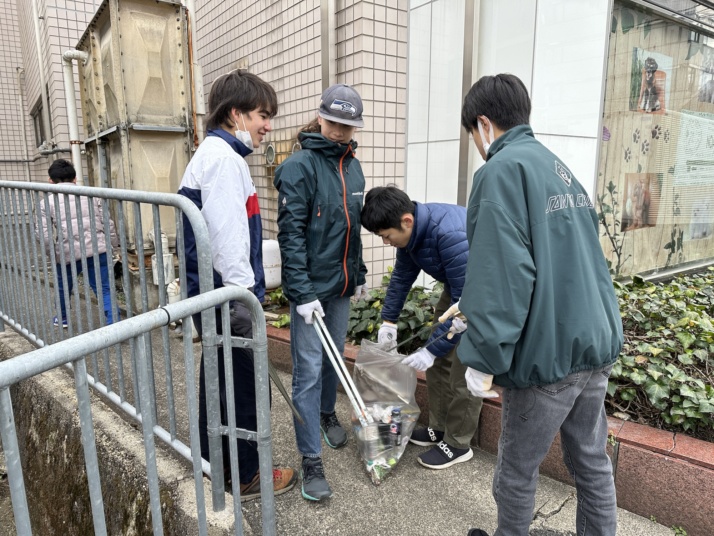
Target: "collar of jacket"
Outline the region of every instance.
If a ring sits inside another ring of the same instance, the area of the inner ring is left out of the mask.
[[[244,158],[252,153],[253,151],[247,147],[234,136],[222,129],[212,129],[207,132],[206,136],[212,136],[221,138],[232,147],[234,151]]]
[[[427,230],[426,222],[428,217],[426,206],[418,202],[414,201],[414,220],[413,227],[409,242],[405,249],[410,253],[418,244],[422,244],[424,238]]]
[[[351,140],[349,144],[342,144],[334,142],[326,138],[321,133],[299,133],[298,140],[302,148],[318,151],[322,152],[326,157],[332,157],[341,158],[349,146],[351,150],[347,157],[353,157],[358,144],[355,140]]]
[[[525,136],[529,136],[535,138],[532,129],[527,123],[523,125],[519,125],[510,129],[504,133],[491,144],[487,156],[487,161],[491,158],[498,152],[511,143]]]

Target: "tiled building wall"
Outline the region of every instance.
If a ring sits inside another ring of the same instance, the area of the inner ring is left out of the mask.
[[[18,112],[21,92],[18,86],[17,69],[23,67],[23,61],[18,23],[17,9],[14,0],[0,2],[0,62],[0,161],[0,180],[27,180],[27,167],[21,162],[16,162],[26,159],[21,117]],[[31,131],[26,127],[25,135],[29,140]],[[22,101],[22,108],[26,108],[26,101]],[[20,79],[21,84],[24,78],[23,73]]]
[[[31,113],[41,101],[41,88],[39,66],[42,66],[47,86],[52,136],[57,148],[69,149],[69,132],[62,74],[62,53],[74,47],[100,3],[100,0],[37,0],[40,34],[41,58],[38,62],[32,6],[31,0],[0,0],[0,6],[16,5],[17,11],[17,45],[21,48],[23,64],[25,70],[24,77],[25,105],[23,111],[25,115],[27,128],[27,146],[30,159],[40,156],[36,146]],[[70,152],[39,158],[30,164],[33,181],[46,181],[46,169],[54,158],[70,158]],[[80,138],[84,136],[81,113],[78,113],[80,124]],[[75,74],[76,91],[79,96],[77,78]],[[76,107],[81,110],[79,100]]]
[[[321,92],[320,53],[320,0],[304,0],[297,2],[267,2],[263,0],[244,0],[233,3],[227,8],[223,0],[210,0],[198,3],[194,25],[195,37],[194,46],[196,60],[203,68],[206,101],[213,81],[218,76],[237,67],[245,67],[273,85],[277,93],[279,104],[279,112],[272,122],[272,131],[261,148],[247,158],[260,200],[265,238],[277,238],[277,193],[272,184],[275,167],[266,164],[265,149],[268,142],[273,142],[277,154],[276,165],[286,158],[292,150],[298,129],[313,118]]]
[[[209,0],[198,4],[194,22],[196,61],[202,66],[206,97],[214,79],[222,73],[240,66],[246,67],[272,84],[277,93],[280,107],[278,115],[272,122],[273,130],[268,139],[276,147],[276,166],[292,152],[298,130],[315,117],[322,88],[321,22],[319,0],[303,0],[295,2],[238,1],[227,7],[221,0]],[[355,134],[360,147],[357,152],[366,176],[367,187],[395,183],[403,187],[405,157],[407,0],[397,2],[337,0],[335,4],[335,81],[353,85],[363,98],[365,127]],[[266,239],[277,236],[277,202],[272,180],[275,167],[267,164],[263,147],[248,159],[260,200]],[[380,239],[363,232],[364,256],[374,285],[378,285],[388,266],[394,263],[394,250],[383,246]]]
[[[337,0],[337,81],[353,85],[363,97],[365,128],[357,132],[356,138],[360,146],[357,153],[365,173],[367,190],[374,186],[394,184],[404,188],[405,158],[407,63],[407,0],[389,1],[363,1]],[[381,239],[363,230],[363,256],[369,272],[371,287],[381,285],[381,278],[394,263],[395,248],[383,246]]]

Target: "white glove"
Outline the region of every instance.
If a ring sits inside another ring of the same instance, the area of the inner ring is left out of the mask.
[[[438,321],[443,323],[450,318],[452,318],[452,322],[447,339],[451,339],[455,335],[461,333],[467,329],[466,320],[459,310],[460,299],[439,317]]]
[[[425,348],[420,348],[420,349],[404,358],[401,362],[401,364],[407,365],[419,371],[424,371],[432,366],[436,357],[430,351]]]
[[[383,321],[382,325],[378,332],[378,344],[384,344],[390,347],[396,344],[397,338],[397,325],[389,322]]]
[[[369,289],[368,285],[365,281],[365,283],[361,285],[357,285],[355,288],[355,292],[353,298],[356,302],[360,300],[365,299],[370,295],[368,295]]]
[[[306,324],[313,324],[313,312],[318,312],[322,318],[325,316],[322,306],[319,300],[315,300],[304,305],[298,305],[296,309],[298,314],[304,318]]]
[[[467,368],[465,375],[466,382],[468,390],[473,396],[486,399],[487,398],[496,398],[500,395],[491,389],[493,376],[488,374],[483,373],[472,368]]]
[[[453,317],[451,326],[449,330],[449,334],[447,335],[447,339],[452,339],[454,335],[464,332],[467,328],[466,322],[458,317]]]

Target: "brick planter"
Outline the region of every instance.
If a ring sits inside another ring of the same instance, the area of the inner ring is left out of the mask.
[[[666,526],[682,526],[689,536],[710,536],[714,534],[714,444],[673,433],[609,417],[608,424],[612,440],[607,447],[614,464],[618,504],[622,508],[648,518],[653,515],[657,522]],[[499,398],[484,401],[478,435],[474,438],[473,445],[496,455],[500,430],[501,404]],[[289,329],[277,329],[267,325],[269,357],[277,367],[289,372],[291,368]],[[562,460],[559,438],[556,439],[541,468],[542,474],[573,485],[572,480]],[[428,405],[424,373],[417,373],[418,380],[416,398],[422,411],[420,420],[425,424],[428,416]],[[345,345],[345,358],[348,369],[352,370],[358,347]]]

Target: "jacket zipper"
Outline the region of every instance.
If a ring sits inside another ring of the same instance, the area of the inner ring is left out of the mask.
[[[349,279],[347,265],[347,261],[349,249],[349,244],[351,228],[351,223],[348,210],[346,188],[346,183],[343,171],[343,163],[344,159],[351,150],[351,146],[348,145],[347,149],[340,159],[339,166],[339,171],[343,188],[343,203],[347,224],[346,244],[344,257],[343,260],[343,271],[345,275],[345,285],[340,297],[344,296],[349,284]]]

